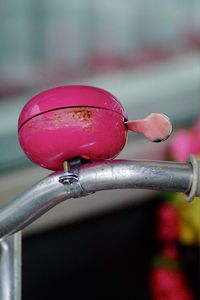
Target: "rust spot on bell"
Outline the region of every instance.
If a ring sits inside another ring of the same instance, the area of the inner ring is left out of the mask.
[[[71,126],[73,123],[73,127],[76,124],[81,127],[85,129],[92,129],[94,118],[94,114],[92,110],[88,107],[72,107],[74,108],[69,108],[61,109],[56,111],[50,112],[45,113],[35,117],[34,122],[35,123],[32,122],[28,125],[31,130],[35,130],[41,126],[43,128],[53,129],[62,127],[63,126]]]
[[[92,110],[86,107],[77,107],[79,108],[74,108],[72,113],[72,117],[78,119],[82,121],[91,121],[93,116],[93,114]]]

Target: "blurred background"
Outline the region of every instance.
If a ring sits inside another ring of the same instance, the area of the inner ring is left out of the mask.
[[[143,117],[152,112],[163,112],[171,118],[175,130],[190,126],[199,118],[200,110],[200,4],[198,0],[173,1],[149,0],[100,0],[14,0],[0,1],[0,178],[1,204],[13,198],[50,172],[34,165],[25,157],[18,144],[17,131],[18,116],[23,106],[32,96],[49,87],[67,84],[89,84],[106,89],[118,97],[128,112],[130,119]],[[70,200],[56,207],[24,230],[23,249],[23,273],[24,278],[23,299],[47,299],[64,298],[77,299],[82,295],[88,299],[114,299],[118,295],[123,299],[151,299],[148,289],[149,262],[157,244],[154,238],[156,209],[163,196],[154,191],[122,191],[103,192],[81,199]],[[136,158],[167,159],[169,142],[154,145],[131,133],[128,144],[122,152],[120,158],[132,159]],[[188,256],[193,258],[199,256],[193,252]]]

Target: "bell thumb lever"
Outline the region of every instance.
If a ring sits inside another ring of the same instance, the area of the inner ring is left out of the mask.
[[[158,142],[165,141],[170,135],[172,131],[172,125],[169,118],[164,114],[160,113],[152,113],[143,119],[139,119],[130,121],[127,121],[126,124],[129,130],[142,134],[149,140],[153,142]]]

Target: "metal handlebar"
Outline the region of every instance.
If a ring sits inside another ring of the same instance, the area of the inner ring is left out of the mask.
[[[21,300],[21,239],[20,230],[27,226],[57,204],[67,199],[81,197],[100,190],[121,189],[131,188],[138,189],[147,189],[163,191],[183,192],[187,200],[191,201],[196,196],[200,196],[200,185],[199,181],[200,175],[200,161],[197,161],[195,157],[191,156],[188,163],[182,163],[158,161],[149,161],[139,160],[127,161],[123,160],[105,161],[97,163],[78,164],[71,163],[69,168],[63,172],[56,172],[40,181],[20,196],[0,209],[0,246],[1,250],[0,257],[0,299],[5,300]]]
[[[137,160],[130,161],[120,160],[106,161],[95,163],[89,163],[81,165],[73,165],[68,172],[63,173],[62,171],[56,172],[40,181],[31,188],[16,199],[12,201],[0,209],[0,238],[5,237],[22,229],[31,223],[57,204],[70,198],[82,197],[100,190],[121,189],[131,188],[136,189],[147,189],[163,191],[183,192],[190,201],[196,195],[200,195],[200,190],[196,188],[194,192],[194,178],[196,186],[197,184],[200,171],[199,162],[192,156],[189,162],[185,163]],[[196,173],[194,175],[194,168]],[[191,196],[191,189],[193,191]]]

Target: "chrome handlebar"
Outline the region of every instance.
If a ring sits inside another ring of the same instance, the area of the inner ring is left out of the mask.
[[[0,209],[0,239],[21,230],[59,203],[70,198],[82,197],[100,190],[121,189],[131,188],[136,189],[147,189],[163,191],[183,192],[190,202],[194,197],[200,195],[199,179],[200,173],[200,162],[192,155],[188,163],[182,163],[163,161],[131,160],[133,161],[119,160],[106,161],[95,163],[79,164],[71,165],[69,170],[66,172],[59,171],[54,173],[40,181],[31,188],[22,194],[21,196],[10,202]]]

